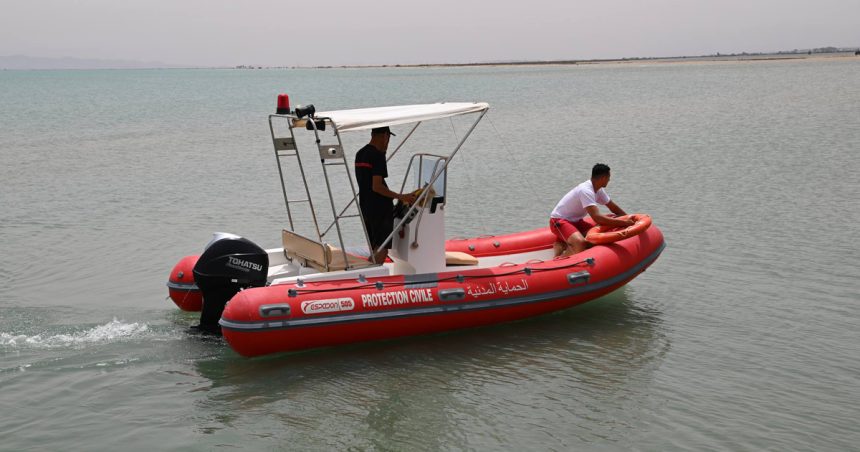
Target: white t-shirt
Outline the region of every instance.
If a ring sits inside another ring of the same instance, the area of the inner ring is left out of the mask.
[[[580,184],[570,191],[560,200],[551,213],[551,218],[562,218],[572,222],[581,220],[587,216],[586,206],[605,205],[611,201],[608,193],[602,188],[595,193],[591,179]]]

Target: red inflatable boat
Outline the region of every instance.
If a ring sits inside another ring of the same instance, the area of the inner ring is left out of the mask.
[[[620,288],[650,266],[665,248],[662,233],[656,226],[642,223],[636,231],[601,231],[606,242],[569,257],[554,257],[555,236],[546,228],[500,236],[445,240],[445,206],[453,199],[447,191],[448,165],[489,108],[486,103],[449,103],[384,107],[316,113],[312,104],[291,112],[287,95],[278,100],[278,114],[268,116],[289,226],[282,231],[282,248],[265,250],[241,236],[218,233],[200,255],[185,256],[172,269],[168,283],[170,296],[182,310],[201,311],[199,331],[222,335],[234,350],[247,357],[482,326],[527,318],[575,306]],[[357,192],[341,138],[341,133],[413,124],[397,147],[386,155],[390,161],[422,122],[464,115],[478,116],[450,154],[412,153],[399,193],[414,189],[417,199],[410,205],[395,208],[394,229],[384,242],[390,246],[387,262],[377,266],[366,257],[383,249],[371,249],[357,206]],[[295,223],[296,203],[310,209],[311,217]],[[346,248],[344,236],[354,241],[362,235],[367,246]],[[309,132],[310,151],[300,147],[299,133]],[[347,175],[340,189],[334,182],[334,172],[342,173]],[[304,184],[296,193],[288,193],[287,185]],[[318,132],[331,129],[336,142],[326,143],[330,135]],[[329,198],[313,204],[320,191]],[[298,233],[298,223],[311,231]],[[332,209],[320,213],[319,205]],[[350,226],[359,234],[348,234]]]
[[[596,246],[573,256],[458,271],[454,269],[441,273],[314,283],[290,284],[248,289],[240,292],[227,304],[220,321],[224,336],[232,348],[244,356],[252,356],[474,327],[522,319],[572,307],[614,291],[642,272],[659,256],[664,246],[662,233],[654,226],[638,236],[607,245]],[[481,246],[487,254],[501,250],[505,243],[516,243],[524,249],[543,250],[551,256],[554,238],[548,228],[508,236],[448,242],[467,250]]]

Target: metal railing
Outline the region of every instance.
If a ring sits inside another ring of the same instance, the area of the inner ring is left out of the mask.
[[[291,232],[297,233],[291,205],[298,203],[307,203],[311,212],[311,216],[320,246],[324,247],[324,237],[334,228],[337,232],[337,239],[348,270],[350,261],[347,254],[340,222],[346,218],[359,217],[366,242],[372,256],[381,251],[392,240],[397,230],[404,225],[411,214],[422,206],[431,190],[424,190],[409,208],[404,216],[394,226],[393,231],[375,251],[372,248],[362,214],[348,215],[347,212],[359,198],[346,157],[342,140],[336,124],[328,118],[316,117],[303,120],[292,114],[283,115],[275,114],[269,116],[269,123],[283,195]],[[320,228],[317,212],[313,202],[307,176],[298,146],[295,131],[298,127],[306,128],[312,131],[319,154],[326,188],[333,217],[333,221],[324,230]],[[423,167],[423,156],[436,157],[431,180],[425,185],[432,187],[441,175],[445,174],[444,184],[447,198],[447,167],[480,121],[488,111],[483,109],[449,156],[424,153],[412,155],[401,186],[401,193],[405,186],[415,157],[419,156],[419,178]],[[335,201],[329,176],[328,166],[341,166],[345,169],[350,188],[353,196],[344,208],[338,211]],[[295,157],[301,177],[306,199],[292,199],[288,196],[282,163],[283,158]],[[316,121],[322,121],[331,126],[337,139],[337,145],[322,145]],[[276,137],[274,122],[277,118],[284,120],[289,130],[289,137]],[[421,122],[417,122],[385,161],[390,161],[411,137]],[[325,262],[326,271],[329,271],[329,262]],[[382,265],[370,262],[368,266]],[[340,160],[328,163],[327,160]]]
[[[323,231],[320,226],[308,179],[295,136],[295,129],[299,118],[293,115],[269,115],[269,123],[271,135],[275,149],[276,160],[291,231],[297,234],[291,205],[298,203],[308,203],[314,228],[316,232],[318,242],[322,248],[325,256],[324,239],[333,226],[337,233],[337,239],[344,261],[349,269],[349,260],[340,223],[342,219],[358,216],[361,220],[362,228],[365,233],[368,249],[370,249],[370,244],[361,215],[348,215],[347,211],[352,203],[338,213],[336,206],[329,175],[328,166],[342,166],[346,173],[353,196],[353,200],[358,196],[345,155],[342,140],[336,129],[337,144],[329,145],[322,144],[315,120],[305,121],[313,132],[320,159],[323,176],[333,217],[332,223]],[[286,185],[283,168],[283,159],[289,157],[295,157],[306,199],[291,200],[287,193]],[[289,138],[275,136],[274,120],[279,118],[285,120],[290,134]],[[326,271],[330,271],[330,262],[323,262]]]

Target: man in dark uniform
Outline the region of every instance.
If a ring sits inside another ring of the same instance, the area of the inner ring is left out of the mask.
[[[380,247],[393,230],[393,209],[392,200],[396,199],[408,204],[414,201],[414,194],[401,194],[391,191],[384,180],[388,175],[385,155],[388,148],[390,136],[394,135],[387,126],[372,129],[370,142],[358,151],[355,160],[355,173],[359,188],[359,204],[364,223],[372,248],[371,253]],[[381,251],[372,255],[374,263],[383,263],[387,257],[391,244],[390,240]]]

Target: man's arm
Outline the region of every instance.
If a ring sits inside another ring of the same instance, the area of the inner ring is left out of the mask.
[[[619,216],[623,216],[627,214],[616,204],[612,201],[609,201],[606,205],[608,209],[616,215]]]
[[[399,200],[404,202],[408,204],[409,203],[413,202],[415,197],[411,193],[403,195],[392,191],[384,184],[383,176],[375,175],[372,178],[372,187],[373,191],[383,196]]]
[[[591,205],[586,207],[587,212],[595,221],[599,225],[613,227],[628,227],[636,223],[631,219],[625,220],[621,220],[602,215],[596,205]],[[623,213],[620,208],[618,210]],[[617,214],[614,210],[613,212]]]

